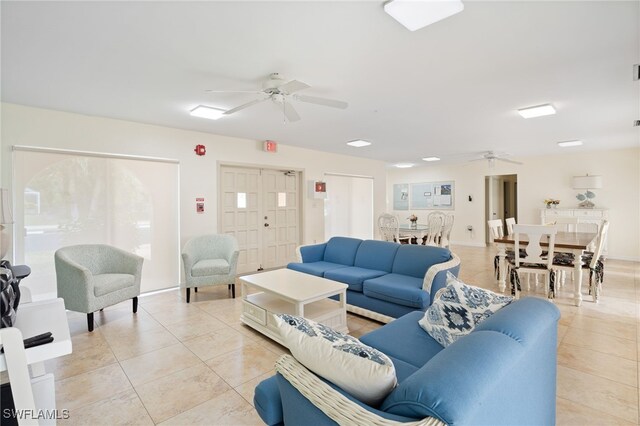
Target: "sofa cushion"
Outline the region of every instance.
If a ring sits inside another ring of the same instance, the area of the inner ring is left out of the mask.
[[[93,275],[94,296],[99,297],[134,285],[135,279],[134,275],[129,274],[111,273],[104,274]]]
[[[277,314],[275,318],[283,343],[288,347],[294,357],[303,365],[318,375],[334,383],[363,402],[375,406],[396,386],[397,380],[394,366],[392,362],[386,355],[375,349],[363,344],[355,338],[336,331],[326,326],[304,318],[285,314]]]
[[[360,239],[344,237],[332,237],[327,243],[324,254],[324,261],[349,266],[353,266],[357,250],[362,242]]]
[[[425,276],[426,272],[432,265],[445,262],[451,259],[451,253],[447,248],[409,244],[407,245],[401,245],[398,249],[393,263],[392,272],[398,274],[421,278]]]
[[[444,347],[449,345],[460,338],[470,333],[477,325],[514,300],[512,296],[506,296],[484,289],[468,285],[459,280],[452,273],[447,273],[447,286],[439,290],[435,296],[433,304],[428,308],[423,317],[419,322],[421,327]]]
[[[289,269],[321,277],[328,271],[340,268],[345,268],[345,265],[322,261],[317,262],[305,263],[289,263],[286,267]]]
[[[392,242],[372,240],[364,240],[358,248],[354,262],[354,266],[367,269],[384,271],[387,273],[391,272],[396,253],[400,245]]]
[[[375,278],[387,274],[387,272],[385,271],[366,269],[353,266],[355,267],[345,267],[326,271],[324,275],[325,278],[348,284],[349,290],[362,292],[363,282],[368,279]]]
[[[224,259],[204,259],[196,262],[193,266],[191,271],[191,275],[195,277],[199,277],[217,275],[225,275],[229,274],[230,266],[228,262]]]
[[[419,326],[418,322],[425,314],[421,311],[414,311],[399,318],[377,329],[362,336],[359,340],[365,344],[375,348],[389,356],[394,362],[398,378],[400,382],[402,381],[399,373],[400,367],[394,360],[399,360],[415,367],[420,368],[430,360],[434,355],[443,350],[442,346]]]
[[[363,292],[366,296],[395,303],[405,306],[421,309],[425,309],[430,304],[430,297],[429,293],[422,289],[423,279],[409,276],[392,273],[377,278],[366,280],[363,284]]]

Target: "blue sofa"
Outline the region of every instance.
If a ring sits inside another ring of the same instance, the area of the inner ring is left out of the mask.
[[[334,237],[325,243],[298,247],[297,253],[299,262],[289,264],[287,268],[348,284],[347,295],[347,310],[383,322],[388,322],[415,310],[423,311],[429,306],[436,291],[445,285],[447,270],[458,276],[461,260],[446,248],[418,245],[402,245],[390,242],[342,237]]]
[[[394,363],[399,384],[377,408],[368,406],[308,370],[289,355],[283,355],[276,363],[276,374],[260,383],[255,390],[254,405],[262,420],[269,425],[331,425],[348,423],[355,424],[383,424],[384,419],[407,422],[425,419],[427,425],[555,425],[557,323],[560,316],[558,309],[546,300],[534,298],[523,298],[502,309],[476,327],[472,332],[444,349],[419,326],[418,320],[424,315],[420,312],[410,313],[364,336],[360,340],[388,355]]]

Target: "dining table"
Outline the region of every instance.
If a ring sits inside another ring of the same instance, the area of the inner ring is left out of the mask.
[[[582,256],[593,244],[597,237],[597,233],[585,232],[557,232],[555,236],[554,253],[562,252],[571,253],[574,255],[574,288],[574,302],[576,306],[580,306],[582,302]],[[497,284],[500,291],[503,292],[506,290],[506,252],[508,248],[514,248],[515,244],[515,240],[513,235],[509,235],[494,239],[498,249],[499,263],[500,271]],[[520,240],[520,246],[526,247],[528,242],[525,234]],[[548,247],[548,242],[541,241],[541,247]]]
[[[400,235],[404,235],[409,234],[411,235],[411,244],[421,244],[418,242],[418,238],[422,238],[428,231],[428,225],[422,224],[418,224],[414,225],[410,224],[406,224],[402,223],[404,224],[399,224],[399,231]]]

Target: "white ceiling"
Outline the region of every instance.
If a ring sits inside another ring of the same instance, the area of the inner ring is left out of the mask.
[[[452,162],[485,150],[507,151],[517,157],[565,152],[555,142],[581,138],[586,145],[573,150],[622,148],[639,145],[640,127],[632,127],[633,120],[640,119],[640,82],[632,80],[632,64],[640,62],[640,1],[502,2],[466,1],[464,12],[412,33],[384,13],[381,1],[331,2],[79,2],[1,2],[1,101],[254,139],[273,139],[280,143],[388,161],[424,163],[419,158],[436,155]],[[350,104],[346,111],[296,102],[301,121],[283,125],[282,114],[267,102],[215,121],[192,117],[187,112],[199,103],[229,109],[255,98],[246,94],[205,94],[204,89],[254,90],[273,71],[313,86],[301,93],[344,100]],[[559,112],[554,116],[524,120],[515,109],[550,102]],[[359,138],[372,140],[373,146],[358,149],[345,146],[346,141]]]

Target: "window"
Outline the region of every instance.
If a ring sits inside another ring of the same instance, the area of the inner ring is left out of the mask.
[[[56,296],[56,284],[54,254],[59,247],[80,244],[109,244],[144,257],[141,291],[149,291],[176,286],[179,282],[179,225],[178,221],[179,191],[178,185],[179,165],[176,161],[155,161],[114,156],[27,149],[23,150],[17,147],[14,156],[16,211],[16,231],[23,228],[24,232],[15,232],[16,261],[29,265],[33,271],[28,283],[36,299]]]

